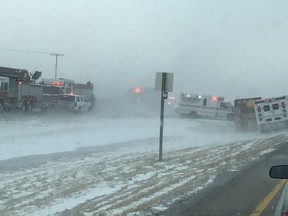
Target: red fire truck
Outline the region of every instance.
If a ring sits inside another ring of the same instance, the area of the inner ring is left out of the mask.
[[[41,76],[41,72],[36,71],[33,75],[26,70],[4,67],[0,67],[0,111],[9,110],[14,110],[19,109],[25,111],[31,111],[35,107],[41,104],[43,92],[41,85],[37,84],[36,81]]]

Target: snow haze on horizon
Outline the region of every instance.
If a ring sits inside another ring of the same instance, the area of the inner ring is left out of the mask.
[[[130,88],[135,86],[154,87],[156,72],[166,71],[174,73],[174,92],[181,92],[220,95],[230,99],[253,96],[272,97],[287,95],[286,87],[284,81],[288,78],[287,51],[288,16],[286,12],[288,8],[288,2],[283,0],[277,1],[222,1],[183,0],[179,1],[167,0],[152,0],[140,1],[126,0],[122,1],[114,0],[100,0],[96,1],[88,0],[39,1],[33,0],[14,0],[1,3],[2,12],[0,16],[1,20],[0,66],[42,71],[42,77],[49,78],[54,78],[55,57],[49,53],[65,54],[58,58],[58,76],[83,82],[90,81],[95,84],[95,93],[97,98],[112,97],[119,98]],[[45,52],[40,53],[13,51],[12,49]]]
[[[25,156],[65,152],[74,151],[80,148],[100,147],[100,152],[103,147],[120,153],[124,151],[133,152],[134,148],[138,152],[158,152],[159,134],[160,123],[158,117],[144,117],[130,116],[114,118],[103,118],[96,115],[76,116],[72,115],[52,116],[48,117],[33,116],[23,116],[19,118],[11,118],[11,116],[1,121],[0,125],[2,133],[2,141],[0,144],[1,148],[6,150],[0,152],[0,161],[3,160]],[[166,118],[164,122],[164,151],[176,150],[194,147],[216,146],[226,144],[230,142],[258,139],[265,136],[257,132],[247,133],[237,133],[234,127],[234,123],[229,121],[209,120],[202,119],[196,120],[176,118]]]

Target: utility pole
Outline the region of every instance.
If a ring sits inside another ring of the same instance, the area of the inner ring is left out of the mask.
[[[64,54],[52,53],[50,55],[56,56],[55,70],[55,79],[57,79],[57,68],[58,60],[58,56],[64,56]]]

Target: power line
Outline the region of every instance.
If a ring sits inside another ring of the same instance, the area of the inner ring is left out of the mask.
[[[50,52],[38,51],[32,50],[28,50],[16,49],[8,48],[0,47],[0,50],[12,51],[17,52],[33,53],[42,54],[49,54],[56,57],[55,68],[55,80],[57,77],[57,70],[58,60],[58,56],[64,56],[64,54],[60,54],[53,52],[55,53]]]
[[[51,52],[38,51],[30,50],[15,49],[9,48],[0,47],[0,50],[12,51],[17,52],[33,53],[42,54],[51,54]]]

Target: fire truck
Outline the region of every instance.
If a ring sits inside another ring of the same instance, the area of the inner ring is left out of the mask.
[[[261,100],[261,97],[255,97],[251,98],[243,98],[234,100],[234,111],[236,128],[241,131],[253,131],[258,129],[256,119],[256,115],[254,105],[255,104],[254,101],[259,100]]]
[[[273,131],[281,129],[287,129],[288,127],[288,117],[287,108],[288,96],[280,96],[282,97],[269,98],[261,100],[256,100],[255,103],[255,107],[256,117],[258,128],[261,132],[266,132]]]
[[[41,85],[37,84],[36,81],[41,76],[41,72],[36,71],[33,75],[26,70],[4,67],[0,67],[0,111],[9,110],[14,110],[19,109],[25,111],[31,111],[35,107],[41,104],[43,91]]]
[[[234,119],[233,106],[230,102],[226,102],[224,101],[224,97],[221,97],[206,95],[191,94],[181,93],[180,95],[180,99],[178,104],[176,107],[176,112],[183,115],[189,116],[193,118],[201,117],[208,118],[225,119],[232,120]]]
[[[65,94],[69,94],[73,95],[75,94],[85,96],[86,100],[91,102],[92,106],[91,108],[93,108],[96,101],[96,99],[93,92],[93,85],[90,81],[85,84],[75,83],[73,80],[61,78],[57,79],[52,79],[42,78],[40,83],[43,87],[43,98],[42,109],[44,110],[57,106],[58,102],[59,96]]]

